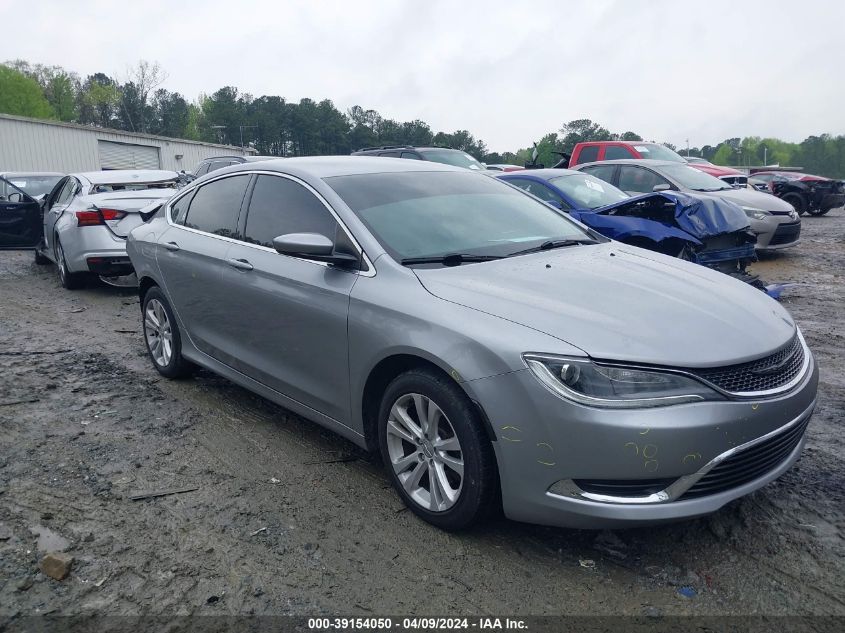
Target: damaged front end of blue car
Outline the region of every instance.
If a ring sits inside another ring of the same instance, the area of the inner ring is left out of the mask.
[[[747,266],[756,260],[755,249],[756,236],[750,229],[746,213],[737,205],[727,200],[712,198],[699,198],[675,192],[656,192],[638,196],[610,205],[590,210],[572,210],[571,216],[605,236],[621,242],[683,259],[718,270],[765,290],[764,284],[747,270]]]

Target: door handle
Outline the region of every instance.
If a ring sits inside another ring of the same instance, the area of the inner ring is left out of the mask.
[[[176,243],[171,241],[164,244],[164,246],[167,250],[175,252],[180,250],[180,246]]]
[[[228,259],[227,263],[234,268],[246,271],[250,271],[254,269],[254,266],[248,261],[244,259]]]

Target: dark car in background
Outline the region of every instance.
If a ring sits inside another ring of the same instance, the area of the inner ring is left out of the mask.
[[[392,145],[364,148],[351,153],[355,156],[370,156],[430,161],[479,171],[483,171],[487,168],[471,155],[463,151],[451,148],[437,147],[420,147]]]
[[[774,250],[793,246],[799,242],[801,222],[797,212],[790,204],[769,194],[746,188],[737,189],[719,179],[700,171],[685,163],[651,160],[615,160],[581,165],[577,169],[601,179],[632,195],[657,191],[676,191],[698,197],[724,198],[740,206],[747,215],[752,230],[757,236],[757,250]]]
[[[42,233],[41,204],[40,199],[62,178],[62,174],[25,174],[21,172],[8,172],[0,175],[0,249],[34,248],[40,241]]]
[[[769,191],[792,205],[800,215],[807,213],[811,215],[825,215],[829,210],[845,205],[845,181],[832,179],[800,172],[771,170],[754,172],[752,176],[753,181],[765,183]]]
[[[745,267],[755,260],[755,237],[749,227],[749,221],[742,209],[728,201],[715,198],[697,198],[674,192],[651,193],[633,197],[608,183],[583,172],[563,169],[540,169],[508,174],[497,174],[497,178],[523,189],[554,207],[566,211],[573,217],[603,235],[621,242],[701,264],[762,287],[757,277],[748,273]]]

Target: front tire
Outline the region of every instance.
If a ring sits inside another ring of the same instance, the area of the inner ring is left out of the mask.
[[[807,211],[807,207],[803,197],[796,193],[786,193],[782,199],[792,205],[798,214],[799,216],[803,216]]]
[[[163,376],[173,379],[187,377],[193,372],[194,365],[182,356],[181,349],[181,337],[177,323],[171,308],[164,295],[158,287],[152,287],[144,295],[142,307],[142,323],[144,339],[150,359],[157,371]]]
[[[429,369],[415,369],[402,374],[392,381],[385,391],[379,413],[379,437],[381,453],[393,485],[407,506],[422,519],[444,530],[461,530],[469,527],[487,516],[497,501],[498,477],[494,452],[476,408],[456,383],[444,375]]]

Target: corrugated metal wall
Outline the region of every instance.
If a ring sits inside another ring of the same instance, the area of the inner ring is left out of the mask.
[[[63,124],[0,114],[0,171],[53,171],[65,173],[95,171],[103,168],[97,142],[102,141],[158,148],[161,169],[192,171],[203,158],[224,155],[242,155],[247,154],[242,148],[139,135],[70,124]]]

